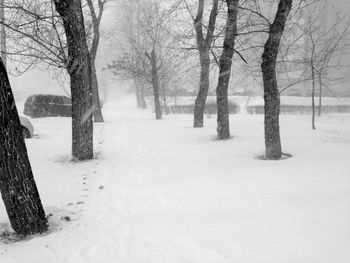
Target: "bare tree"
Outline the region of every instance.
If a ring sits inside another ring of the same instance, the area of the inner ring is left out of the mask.
[[[67,74],[66,69],[68,56],[68,52],[63,23],[57,14],[52,0],[39,1],[19,0],[12,0],[4,4],[7,14],[7,20],[0,22],[8,31],[8,49],[6,53],[11,61],[15,66],[14,74],[19,75],[38,65],[42,68],[48,69],[56,75],[63,74]],[[100,40],[100,25],[102,17],[106,4],[110,0],[99,0],[95,6],[91,0],[86,0],[87,4],[85,15],[85,19],[88,42],[90,49],[92,64],[93,96],[93,102],[95,107],[94,118],[95,122],[102,122],[103,118],[101,109],[95,63],[98,47]]]
[[[263,53],[261,66],[262,70],[264,87],[265,115],[265,136],[266,158],[269,159],[281,159],[282,154],[279,125],[280,97],[277,83],[276,72],[276,64],[280,43],[286,24],[289,13],[292,7],[292,0],[280,0],[278,6],[274,21],[270,26],[269,31],[269,36],[266,42]]]
[[[347,15],[341,15],[336,11],[332,13],[332,6],[325,2],[323,5],[319,5],[309,6],[306,12],[307,16],[305,18],[306,22],[303,28],[306,39],[307,37],[306,55],[302,61],[308,68],[304,74],[311,80],[312,88],[311,96],[312,100],[312,129],[316,129],[315,121],[316,111],[315,99],[316,91],[316,84],[319,83],[319,96],[318,115],[321,115],[323,88],[326,87],[326,82],[331,83],[338,80],[329,78],[327,73],[339,70],[344,66],[341,62],[335,60],[346,52],[349,44],[349,37],[350,33],[349,29],[350,25],[350,20],[348,20]],[[324,13],[326,9],[329,15],[333,15],[332,23],[325,23]]]
[[[151,66],[152,77],[152,81],[154,100],[155,110],[156,118],[157,120],[162,119],[162,111],[160,101],[160,93],[159,84],[158,71],[157,58],[155,49],[153,49],[150,55],[147,51],[145,54],[148,59],[149,59]]]
[[[72,98],[72,154],[74,159],[81,160],[93,159],[93,130],[92,115],[94,111],[94,107],[92,105],[92,91],[91,68],[91,64],[87,42],[82,9],[80,0],[54,0],[56,9],[62,18],[66,34],[68,49],[67,67],[70,78],[70,83]]]
[[[98,13],[96,13],[94,5],[92,0],[86,0],[91,14],[92,20],[93,34],[92,41],[90,49],[91,64],[92,72],[92,85],[94,112],[94,122],[103,122],[103,117],[100,102],[98,83],[95,64],[99,44],[100,40],[100,25],[105,5],[108,0],[97,0],[98,8]]]
[[[218,84],[216,92],[217,100],[217,131],[219,139],[226,139],[230,138],[229,116],[228,107],[228,87],[230,79],[231,73],[232,59],[235,49],[234,51],[235,40],[237,32],[237,20],[238,8],[239,0],[226,0],[227,8],[227,18],[225,36],[222,54],[220,58],[219,67],[220,68],[219,75]]]
[[[28,158],[27,151],[23,136],[19,117],[5,67],[0,58],[0,150],[0,191],[13,229],[19,234],[24,236],[33,234],[46,232],[48,228],[48,224],[32,172],[30,163]]]
[[[83,67],[78,59],[86,60],[89,54],[83,54],[85,51],[74,50],[81,54],[74,54],[81,57],[77,59],[72,57],[74,43],[67,43],[74,40],[67,38],[65,28],[68,21],[62,18],[56,11],[55,5],[63,3],[65,1],[56,1],[54,4],[52,0],[39,1],[19,0],[15,0],[5,4],[5,8],[7,12],[7,21],[0,21],[7,29],[9,33],[8,49],[7,53],[16,66],[16,73],[22,73],[39,64],[46,65],[46,69],[51,69],[57,72],[70,75],[71,79],[71,89],[73,120],[72,132],[73,138],[72,142],[73,154],[73,158],[78,159],[87,159],[92,158],[92,125],[89,124],[89,115],[96,112],[95,117],[95,121],[103,121],[102,113],[100,111],[100,104],[95,67],[94,63],[93,67],[92,76],[94,85],[92,90],[87,76],[83,76],[88,69]],[[88,36],[76,35],[80,36],[82,41],[86,41],[91,38],[91,46],[92,62],[95,63],[96,55],[100,36],[100,24],[106,1],[100,0],[98,4],[98,8],[91,4],[87,6],[89,13],[87,21],[89,31],[84,27],[78,28],[85,31]],[[90,94],[91,90],[95,99],[94,107],[90,107],[89,99],[85,95]],[[78,23],[84,22],[84,18],[79,15],[80,21],[75,21]],[[82,141],[85,135],[87,140],[85,145]],[[82,119],[87,120],[84,129]],[[80,86],[81,89],[75,88],[81,84],[86,86],[84,87]],[[79,84],[77,78],[84,82]],[[81,43],[77,47],[82,48]],[[72,80],[73,75],[76,79]]]
[[[14,1],[5,2],[4,6],[6,13],[6,20],[0,21],[7,31],[7,54],[15,68],[14,74],[20,74],[32,68],[40,63],[44,63],[48,68],[61,70],[65,68],[67,56],[67,47],[64,38],[64,30],[62,22],[57,14],[52,0],[39,1],[19,0],[12,0]]]
[[[142,83],[142,78],[139,73],[139,75],[137,75],[134,81],[135,81],[135,85],[137,98],[138,106],[139,107],[143,109],[147,108],[147,105],[145,99],[145,88],[143,84]],[[136,35],[135,44],[138,50],[140,49],[141,41],[141,24],[140,26],[141,20],[141,9],[140,0],[136,0]],[[137,65],[138,63],[137,68],[141,67],[139,59],[136,61]]]
[[[204,25],[203,24],[204,20],[203,18],[205,2],[204,0],[198,0],[198,5],[197,14],[193,21],[196,34],[196,39],[199,55],[200,66],[201,68],[199,84],[199,89],[197,97],[195,101],[194,116],[194,121],[193,125],[195,128],[199,127],[203,127],[204,112],[209,86],[210,57],[210,52],[214,38],[214,32],[216,23],[216,19],[218,14],[218,0],[213,0],[206,35],[204,35],[203,30]]]
[[[129,38],[135,35],[131,33],[130,24],[126,25],[128,34],[125,38],[126,40],[121,48],[126,49],[124,53],[110,64],[108,67],[115,75],[122,79],[137,80],[141,88],[148,85],[152,87],[154,104],[156,116],[159,120],[161,107],[160,96],[160,92],[163,92],[163,102],[163,106],[166,113],[166,99],[164,99],[164,95],[166,95],[166,90],[171,90],[172,86],[176,86],[184,82],[180,77],[187,68],[184,64],[187,58],[178,47],[179,41],[172,32],[174,20],[172,18],[173,7],[163,6],[161,2],[153,1],[146,1],[140,10],[139,19],[138,36],[138,38]],[[138,90],[135,94],[139,94]]]

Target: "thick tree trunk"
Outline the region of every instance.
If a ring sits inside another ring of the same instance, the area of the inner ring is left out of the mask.
[[[62,18],[66,34],[68,47],[68,54],[67,69],[70,76],[71,85],[72,109],[72,154],[74,159],[81,160],[88,160],[93,158],[93,129],[92,116],[95,109],[92,104],[92,90],[91,67],[91,63],[86,38],[83,15],[81,5],[81,0],[54,0],[56,9]]]
[[[204,121],[204,114],[207,97],[208,92],[209,88],[209,73],[210,61],[209,50],[199,50],[200,56],[200,65],[201,69],[200,76],[199,91],[197,97],[195,101],[194,114],[194,122],[193,126],[194,128],[198,128],[203,127]]]
[[[152,80],[154,99],[155,112],[156,118],[157,120],[162,119],[162,112],[160,100],[159,80],[158,79],[157,59],[156,54],[154,48],[151,53],[151,54],[146,53],[146,55],[148,58],[151,64],[152,72]]]
[[[32,172],[30,163],[28,158],[27,151],[22,132],[20,121],[14,99],[6,71],[1,58],[0,61],[0,152],[0,189],[10,222],[14,230],[21,235],[28,235],[45,232],[48,228],[48,224]]]
[[[226,29],[223,49],[222,54],[220,58],[219,65],[220,69],[219,74],[218,84],[216,92],[217,100],[217,127],[218,139],[229,139],[230,137],[229,115],[228,106],[228,87],[230,79],[232,62],[234,51],[235,38],[237,33],[237,22],[238,6],[239,0],[226,0],[227,6],[227,16]]]
[[[280,96],[277,83],[276,72],[276,62],[278,54],[280,42],[284,31],[288,15],[292,6],[292,0],[280,0],[274,22],[270,26],[268,39],[265,45],[262,57],[262,68],[264,91],[265,109],[265,137],[266,159],[280,159],[282,156],[282,150],[281,146],[279,124],[280,102]]]

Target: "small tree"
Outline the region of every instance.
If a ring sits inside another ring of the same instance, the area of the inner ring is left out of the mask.
[[[114,29],[117,33],[115,34],[118,38],[113,38],[111,42],[113,46],[118,45],[119,49],[124,51],[123,58],[128,60],[127,62],[129,70],[124,67],[123,73],[119,70],[115,70],[113,73],[123,80],[132,80],[136,98],[137,107],[143,109],[147,108],[147,106],[145,98],[146,94],[144,85],[145,81],[143,74],[142,58],[147,59],[144,54],[150,50],[143,50],[143,44],[142,42],[144,26],[142,21],[144,16],[145,6],[148,6],[148,0],[141,5],[139,0],[123,0],[119,2],[120,6],[120,10],[124,10],[122,14],[118,15],[118,20]],[[114,66],[123,60],[119,57],[118,59],[113,61]],[[110,65],[107,69],[111,69]]]
[[[174,36],[172,31],[173,27],[172,12],[175,10],[171,7],[164,7],[160,1],[147,1],[140,10],[139,18],[138,35],[139,39],[135,39],[133,34],[134,30],[130,24],[126,25],[127,31],[126,42],[122,42],[123,46],[121,48],[127,49],[122,55],[111,63],[108,67],[118,78],[133,80],[140,84],[145,83],[152,87],[153,95],[155,106],[156,118],[160,119],[161,106],[160,97],[160,91],[163,91],[163,106],[166,108],[165,91],[170,89],[171,86],[176,86],[183,82],[180,76],[185,69],[184,63],[186,59],[179,48],[179,40]],[[137,101],[142,101],[142,96],[139,98],[138,84],[136,88]],[[140,86],[142,95],[142,87]]]
[[[347,16],[342,16],[337,12],[330,12],[332,8],[327,2],[323,5],[316,5],[308,7],[306,11],[306,22],[303,28],[306,39],[307,37],[306,54],[302,61],[308,69],[305,73],[311,81],[312,89],[311,88],[312,110],[312,129],[316,129],[315,121],[316,117],[316,107],[315,102],[316,88],[317,82],[319,85],[319,98],[318,115],[321,115],[322,100],[323,88],[326,82],[335,82],[328,78],[328,72],[341,69],[344,65],[340,63],[335,63],[336,58],[344,54],[349,44],[349,34],[350,20],[348,20]],[[325,10],[334,17],[331,23],[325,23],[324,12]]]
[[[48,225],[46,217],[34,179],[27,153],[27,151],[23,136],[19,117],[5,67],[0,58],[0,150],[0,189],[12,228],[19,234],[24,236],[44,232],[48,230]]]

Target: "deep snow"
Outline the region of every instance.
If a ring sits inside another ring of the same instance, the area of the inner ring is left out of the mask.
[[[292,154],[293,158],[282,161],[263,161],[256,158],[264,151],[263,132],[263,116],[253,116],[242,114],[231,116],[231,131],[233,139],[219,142],[215,138],[215,118],[205,119],[206,127],[202,129],[191,129],[192,119],[190,115],[165,116],[165,120],[155,121],[152,112],[134,109],[133,101],[118,100],[107,103],[104,108],[106,123],[95,127],[96,159],[90,162],[74,163],[69,161],[70,143],[70,119],[64,118],[32,119],[37,135],[33,140],[26,140],[37,183],[47,214],[52,213],[50,233],[25,240],[16,242],[7,237],[0,237],[0,262],[53,263],[58,262],[179,263],[183,262],[292,263],[348,263],[350,259],[350,115],[326,115],[317,120],[317,131],[311,131],[310,116],[281,115],[282,141],[284,151]],[[1,203],[0,208],[0,233],[9,228],[7,216]]]

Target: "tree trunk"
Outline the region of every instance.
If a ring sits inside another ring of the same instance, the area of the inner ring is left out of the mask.
[[[164,85],[162,85],[162,89],[163,101],[165,114],[168,115],[169,113],[169,112],[166,99],[166,93]]]
[[[177,91],[176,89],[174,96],[174,105],[177,106]]]
[[[200,76],[199,91],[197,97],[195,101],[194,112],[194,125],[193,123],[194,128],[198,128],[203,127],[204,121],[204,114],[207,97],[208,92],[209,88],[209,73],[210,61],[209,50],[199,50],[200,54],[200,63],[201,71]]]
[[[93,158],[93,129],[92,116],[95,110],[92,104],[92,90],[91,67],[91,63],[86,38],[83,15],[81,5],[81,0],[55,0],[54,2],[58,13],[62,17],[67,39],[68,53],[67,70],[70,76],[70,80],[72,103],[72,154],[74,159],[79,160],[88,160]]]
[[[230,138],[229,115],[228,106],[228,87],[230,79],[232,62],[234,51],[235,38],[237,33],[237,22],[238,6],[239,0],[226,0],[227,6],[227,17],[225,37],[224,42],[222,54],[220,58],[219,65],[220,69],[219,74],[218,85],[216,90],[217,102],[217,127],[218,139],[222,140]]]
[[[313,62],[311,63],[312,77],[312,95],[311,93],[312,101],[312,129],[314,130],[316,129],[315,124],[315,116],[316,112],[315,107],[315,71]]]
[[[322,96],[323,94],[322,79],[323,78],[319,77],[319,99],[318,112],[318,116],[321,116],[322,112]]]
[[[155,49],[153,49],[150,56],[147,52],[146,55],[150,61],[152,70],[152,80],[154,99],[155,111],[156,119],[162,119],[162,113],[160,101],[159,81],[158,78],[157,59],[155,51]]]
[[[134,80],[135,90],[136,99],[137,103],[137,107],[142,109],[146,109],[147,108],[147,104],[146,104],[144,88],[141,81],[140,82],[140,77],[136,77]]]
[[[93,117],[95,122],[102,123],[104,122],[104,120],[102,112],[100,99],[99,92],[98,82],[95,65],[95,59],[92,59],[91,68],[92,73],[91,77],[92,83],[92,101],[94,109]]]
[[[135,91],[137,106],[137,108],[141,108],[141,96],[140,87],[139,83],[140,83],[138,78],[137,76],[134,80]]]
[[[89,7],[92,19],[93,27],[93,38],[90,51],[91,63],[91,70],[92,76],[91,74],[92,86],[92,101],[94,109],[93,115],[95,122],[104,122],[103,114],[102,113],[99,93],[98,78],[97,79],[96,66],[95,64],[96,60],[97,52],[100,40],[100,24],[104,8],[104,2],[98,1],[99,11],[97,16],[92,0],[86,0]]]
[[[140,99],[141,107],[142,109],[146,109],[147,107],[146,101],[145,98],[145,92],[144,87],[141,82],[140,91]]]
[[[140,28],[140,23],[141,11],[140,0],[136,0],[136,6],[137,10],[136,17],[137,22],[136,23],[136,32],[137,32],[136,44],[138,51],[140,48],[140,42],[141,44],[140,35],[141,37]],[[140,92],[140,98],[139,96],[140,102],[140,106],[142,109],[146,109],[147,108],[147,104],[145,98],[145,91],[143,83],[140,81],[141,77],[139,76],[138,75],[138,80]],[[138,59],[137,64],[137,68],[140,69],[141,67],[140,62]]]
[[[274,22],[270,25],[269,32],[269,36],[267,42],[265,43],[264,50],[262,57],[262,68],[264,91],[265,109],[265,136],[266,158],[276,160],[282,158],[282,150],[281,146],[279,124],[280,102],[280,96],[277,83],[276,72],[276,62],[281,38],[285,29],[286,22],[292,5],[292,0],[280,0]]]
[[[17,110],[6,70],[0,58],[0,150],[0,189],[2,196],[12,228],[19,234],[24,236],[47,231],[48,225],[44,210],[40,198],[33,176],[30,163],[28,158],[27,151]]]
[[[199,53],[200,62],[201,70],[200,76],[199,91],[197,97],[195,101],[194,116],[194,121],[193,125],[195,129],[196,128],[203,127],[205,107],[209,88],[209,78],[210,56],[210,48],[212,46],[217,16],[218,14],[218,0],[213,0],[213,2],[208,24],[206,37],[204,37],[203,30],[203,17],[205,4],[205,0],[198,0],[198,6],[197,15],[194,21],[194,26],[196,33],[196,40]]]

